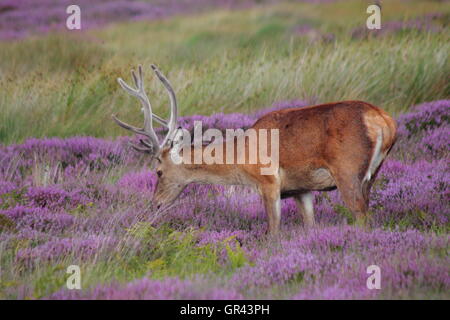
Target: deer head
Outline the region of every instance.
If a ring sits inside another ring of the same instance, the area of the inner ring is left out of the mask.
[[[179,152],[180,139],[177,133],[177,104],[176,97],[171,85],[167,79],[154,64],[151,67],[168,92],[170,103],[170,115],[168,120],[163,119],[153,113],[150,102],[145,92],[143,81],[143,75],[142,66],[139,64],[137,76],[134,70],[131,71],[136,88],[132,88],[120,78],[117,79],[121,87],[128,93],[133,96],[138,98],[141,103],[144,115],[144,124],[143,128],[134,127],[120,120],[114,115],[112,116],[115,122],[120,126],[146,138],[140,140],[140,145],[130,143],[131,147],[140,152],[148,153],[152,159],[151,163],[156,165],[156,171],[158,179],[153,200],[158,209],[163,204],[168,204],[175,200],[190,181],[189,176],[189,172],[181,165],[174,163],[171,156],[171,152]],[[167,133],[161,143],[153,127],[153,119],[157,122],[168,129]]]

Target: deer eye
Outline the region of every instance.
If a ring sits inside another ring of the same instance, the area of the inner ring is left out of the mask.
[[[163,173],[161,170],[158,170],[157,173],[158,177],[161,177]]]

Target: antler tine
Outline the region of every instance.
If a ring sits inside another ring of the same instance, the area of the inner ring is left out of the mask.
[[[141,84],[140,80],[136,75],[133,69],[131,72],[131,73],[135,84],[138,90],[142,89],[141,88]],[[140,66],[139,67],[140,69]]]
[[[152,121],[152,116],[153,116],[150,102],[145,92],[143,84],[143,76],[142,67],[140,64],[138,68],[139,75],[137,77],[133,69],[132,72],[132,76],[137,88],[133,89],[120,78],[117,79],[122,88],[126,91],[131,95],[137,97],[140,101],[142,105],[144,112],[144,128],[138,128],[128,124],[120,120],[113,115],[113,119],[122,127],[135,133],[145,135],[149,140],[146,150],[133,144],[133,148],[139,151],[150,152],[149,144],[151,148],[154,153],[158,152],[160,148],[159,142],[156,134],[153,128]]]
[[[134,89],[130,87],[127,83],[124,82],[122,78],[119,77],[117,80],[121,87],[131,95],[138,97],[138,92]]]
[[[130,142],[128,144],[134,149],[137,151],[142,152],[148,153],[152,153],[152,149],[154,148],[144,148]],[[141,141],[142,143],[142,140]]]
[[[140,139],[141,146],[129,143],[136,150],[157,155],[172,137],[177,128],[177,119],[178,115],[177,108],[177,103],[175,93],[166,77],[161,73],[155,65],[150,65],[168,92],[170,101],[170,116],[168,121],[152,113],[152,111],[150,102],[144,88],[142,66],[138,65],[138,74],[133,69],[131,72],[136,88],[131,87],[120,78],[118,78],[118,82],[123,89],[131,95],[136,97],[140,100],[144,114],[144,127],[140,128],[130,125],[120,120],[114,115],[112,116],[115,122],[120,126],[137,134],[145,135],[149,139],[147,140]],[[153,128],[153,119],[168,128],[168,132],[161,144],[159,142],[156,134]]]
[[[162,147],[171,139],[173,134],[177,128],[177,122],[178,114],[176,96],[174,91],[170,83],[167,79],[153,63],[151,67],[168,92],[170,101],[170,115],[168,123],[167,121],[168,132],[166,136],[160,146]]]
[[[130,94],[139,98],[141,98],[138,93],[138,91],[141,91],[141,87],[144,94],[146,93],[142,87],[143,80],[142,82],[143,75],[142,68],[139,64],[138,72],[139,70],[139,77],[136,76],[136,73],[132,69],[131,73],[136,86],[139,90],[135,90],[130,87],[120,78],[118,78],[119,83],[122,87],[124,89]],[[162,118],[155,114],[152,114],[154,118],[155,121],[168,128],[168,121]]]
[[[149,148],[153,148],[151,147],[153,146],[146,141],[142,139],[140,139],[141,144]]]
[[[142,129],[128,124],[124,122],[119,119],[114,115],[112,115],[113,120],[120,126],[125,129],[129,130],[137,134],[145,135],[145,136],[149,137],[149,134]]]
[[[153,114],[153,117],[155,121],[156,121],[167,128],[169,127],[168,125],[168,121],[162,118],[155,114]]]

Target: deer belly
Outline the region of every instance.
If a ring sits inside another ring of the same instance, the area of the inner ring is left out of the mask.
[[[317,168],[317,169],[305,171],[281,170],[281,186],[282,192],[285,192],[297,190],[324,190],[334,188],[336,184],[334,179],[331,174],[329,170],[325,168]]]

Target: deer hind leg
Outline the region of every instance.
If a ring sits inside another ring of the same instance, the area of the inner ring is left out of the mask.
[[[314,197],[312,193],[313,192],[305,192],[307,193],[302,193],[294,196],[300,215],[303,217],[304,226],[307,228],[312,228],[315,224],[314,210],[313,203]]]
[[[365,225],[366,221],[366,217],[368,206],[368,187],[365,187],[363,181],[360,181],[357,174],[338,174],[334,176],[336,183],[337,187],[345,204],[355,216],[357,225]]]
[[[369,181],[363,180],[362,186],[363,190],[363,196],[366,202],[366,206],[369,207],[369,198],[371,189],[380,170],[382,163],[383,165],[384,159],[372,175],[370,180]]]
[[[379,129],[378,135],[377,135],[372,155],[367,171],[362,181],[363,193],[366,203],[367,208],[369,204],[369,197],[371,188],[381,167],[383,163],[385,158],[389,152],[390,148],[386,151],[382,151],[383,138],[383,134],[382,129]]]
[[[276,235],[279,231],[280,226],[281,210],[281,203],[280,190],[278,185],[269,185],[261,188],[261,193],[267,215],[268,215],[269,229],[269,233],[272,235]]]
[[[380,128],[373,145],[372,154],[369,160],[367,167],[363,169],[364,165],[360,166],[359,168],[354,166],[355,161],[350,158],[345,159],[338,165],[334,167],[333,173],[336,183],[336,185],[340,192],[343,200],[347,206],[353,213],[356,217],[357,224],[362,225],[366,225],[366,219],[369,202],[369,198],[370,190],[383,161],[387,154],[387,152],[382,152],[383,138],[383,133]],[[363,170],[365,172],[364,177],[360,174]]]

